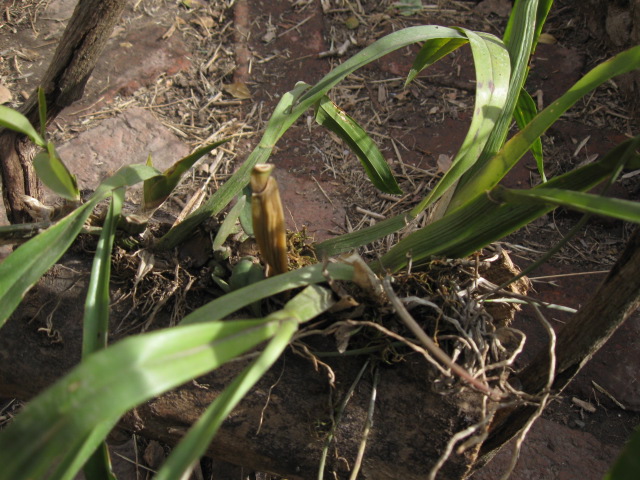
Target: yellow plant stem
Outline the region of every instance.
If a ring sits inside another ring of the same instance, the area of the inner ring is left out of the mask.
[[[284,215],[277,182],[271,175],[274,168],[273,164],[257,164],[252,171],[250,183],[252,190],[252,218],[255,237],[262,257],[266,264],[266,276],[271,276],[287,272],[288,266]]]

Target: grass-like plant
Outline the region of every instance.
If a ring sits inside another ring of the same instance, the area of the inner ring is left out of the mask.
[[[271,277],[230,292],[187,315],[173,328],[132,336],[109,346],[108,341],[110,257],[125,188],[144,181],[144,211],[153,211],[171,193],[182,173],[218,144],[206,146],[162,174],[149,165],[129,165],[102,183],[87,201],[19,247],[0,264],[0,327],[6,322],[26,293],[72,244],[96,205],[107,198],[110,204],[95,256],[85,308],[83,358],[77,367],[31,401],[13,423],[0,432],[0,479],[39,478],[71,478],[83,467],[109,479],[109,468],[101,453],[93,455],[126,411],[183,383],[204,374],[261,345],[260,353],[201,416],[157,473],[159,479],[179,479],[205,451],[223,420],[283,352],[301,325],[328,310],[334,303],[331,291],[323,286],[327,273],[335,280],[352,281],[355,269],[345,263],[316,264]],[[540,136],[580,99],[613,77],[640,68],[640,46],[627,50],[591,70],[566,93],[538,114],[524,87],[530,61],[552,0],[521,0],[516,2],[503,39],[481,32],[437,26],[417,26],[391,33],[354,55],[312,86],[300,83],[282,97],[271,116],[261,141],[233,176],[196,211],[149,247],[160,252],[177,246],[205,220],[220,213],[243,192],[256,165],[267,163],[276,143],[303,113],[313,107],[318,123],[338,134],[358,157],[374,186],[391,194],[400,190],[379,149],[358,123],[329,100],[327,93],[355,70],[411,44],[422,44],[406,83],[431,64],[464,45],[470,45],[475,65],[476,95],[470,128],[448,171],[415,208],[373,226],[317,244],[318,255],[331,256],[354,249],[408,227],[426,209],[438,205],[432,223],[416,229],[370,265],[377,272],[395,272],[405,267],[409,257],[415,266],[434,256],[465,257],[559,206],[640,223],[640,203],[608,198],[585,192],[603,181],[614,181],[624,168],[640,168],[640,135],[623,142],[598,161],[546,181],[529,190],[506,189],[498,183],[529,149],[533,150],[543,179],[544,168],[539,146]],[[62,197],[78,202],[78,186],[53,148],[18,112],[0,106],[0,124],[24,133],[43,150],[33,161],[42,181]],[[224,321],[227,316],[265,298],[295,290],[283,308],[261,317]],[[515,118],[521,130],[507,140],[508,132]],[[228,230],[243,206],[238,207],[223,227]],[[0,235],[18,227],[0,227]],[[216,243],[220,247],[227,235],[220,235]]]

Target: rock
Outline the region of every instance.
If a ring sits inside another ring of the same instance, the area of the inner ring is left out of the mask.
[[[131,108],[119,116],[102,121],[96,127],[82,133],[75,138],[58,148],[59,154],[71,172],[77,176],[80,189],[95,189],[101,180],[112,174],[122,166],[138,163],[145,163],[148,155],[152,157],[153,165],[162,171],[189,153],[189,149],[175,134],[165,127],[147,110],[140,108]]]

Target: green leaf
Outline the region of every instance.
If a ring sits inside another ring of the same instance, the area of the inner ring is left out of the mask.
[[[467,186],[468,183],[473,183],[475,177],[486,170],[488,164],[503,146],[512,123],[515,108],[529,71],[529,61],[536,30],[536,16],[538,0],[524,0],[516,3],[510,17],[509,24],[513,25],[512,34],[506,37],[509,41],[505,41],[511,61],[511,74],[506,101],[500,116],[477,162],[461,177],[445,211],[450,211],[456,208],[466,201],[491,187],[483,189],[474,184]]]
[[[603,478],[603,480],[637,480],[640,476],[640,428],[636,428],[635,431],[612,467]]]
[[[224,139],[201,148],[178,161],[159,176],[153,177],[144,182],[143,191],[143,210],[151,210],[160,206],[169,196],[178,184],[183,174],[191,168],[199,159],[219,146],[229,141],[229,139]],[[147,165],[151,166],[151,157],[149,156],[147,161]]]
[[[197,421],[174,450],[156,476],[156,480],[170,480],[183,477],[198,458],[202,456],[222,423],[241,400],[277,360],[289,344],[300,323],[305,322],[324,312],[334,304],[330,290],[316,286],[309,286],[286,304],[283,310],[269,316],[280,321],[280,327],[259,357],[230,384]]]
[[[413,81],[422,70],[431,65],[450,53],[469,42],[467,38],[437,38],[429,40],[425,43],[417,54],[411,69],[405,82],[405,87],[412,81]]]
[[[412,216],[416,216],[443,195],[448,190],[453,187],[463,174],[476,163],[503,113],[509,92],[510,64],[508,53],[500,41],[488,34],[478,34],[465,29],[460,29],[469,40],[473,56],[476,75],[476,96],[473,116],[466,136],[449,169],[431,191],[411,212]]]
[[[242,195],[238,199],[236,203],[226,216],[219,229],[212,243],[212,249],[217,250],[222,247],[222,246],[232,232],[240,215],[244,208],[247,200],[247,196]]]
[[[41,135],[43,139],[46,138],[47,111],[47,107],[45,95],[43,87],[38,86],[38,96],[39,116]]]
[[[284,94],[274,111],[268,123],[262,138],[258,145],[234,175],[213,195],[199,208],[182,222],[160,239],[156,245],[157,249],[170,249],[188,237],[194,228],[211,216],[220,212],[247,185],[253,167],[258,163],[267,163],[275,144],[287,130],[306,110],[317,102],[330,89],[351,73],[387,54],[411,44],[437,38],[465,38],[458,30],[433,25],[412,27],[394,32],[373,43],[331,71],[311,88],[303,82],[298,82],[293,90]]]
[[[605,197],[588,193],[548,188],[543,188],[532,190],[524,190],[501,188],[499,185],[491,196],[496,199],[516,204],[520,203],[525,204],[529,203],[548,204],[559,206],[563,206],[580,211],[614,218],[630,222],[640,223],[640,202],[631,201],[622,199]]]
[[[101,233],[94,258],[85,304],[83,323],[83,342],[82,353],[83,357],[107,346],[109,319],[110,296],[109,292],[112,248],[117,224],[124,200],[124,189],[120,188],[113,191],[111,202]]]
[[[553,0],[539,0],[534,2],[530,0],[526,0],[536,8],[535,23],[535,28],[533,34],[533,41],[531,47],[531,53],[534,52],[547,17],[550,10],[553,4]],[[513,43],[512,38],[514,27],[517,31],[522,29],[522,17],[518,17],[517,12],[515,9],[510,16],[503,38],[504,43],[508,45]],[[520,0],[520,3],[525,4],[524,0]]]
[[[353,279],[353,267],[340,263],[330,263],[327,265],[317,264],[305,267],[272,277],[266,279],[254,284],[241,288],[223,296],[199,308],[183,318],[180,325],[186,325],[204,322],[220,321],[232,313],[264,298],[271,297],[288,290],[324,282],[329,278],[348,281]]]
[[[68,374],[30,402],[16,420],[0,432],[0,480],[14,480],[18,478],[43,478],[56,464],[81,465],[103,439],[90,434],[98,424],[104,436],[122,414],[139,404],[187,381],[206,373],[256,346],[276,334],[281,329],[281,320],[237,320],[176,327],[147,334],[129,337],[88,357]],[[78,457],[77,448],[83,444],[83,458]]]
[[[50,141],[47,145],[47,150],[39,153],[33,158],[33,165],[40,180],[56,194],[66,199],[74,201],[79,200],[80,196],[75,176],[71,174],[62,161],[57,153],[53,145]]]
[[[88,202],[75,210],[57,223],[19,247],[0,264],[0,328],[19,304],[26,293],[51,266],[60,258],[73,242],[96,204],[108,196],[114,188],[132,185],[158,174],[155,169],[140,165],[135,165],[122,168],[113,176],[103,182]]]
[[[77,209],[69,215],[37,236],[20,246],[0,264],[0,328],[19,304],[26,293],[51,266],[60,258],[73,242],[97,202],[90,202]]]
[[[341,109],[325,95],[319,101],[316,105],[315,116],[316,121],[321,125],[337,134],[359,158],[366,173],[376,188],[384,192],[392,194],[403,194],[397,183],[382,154],[373,141],[354,119]]]
[[[363,228],[325,241],[315,245],[316,253],[319,258],[326,257],[331,257],[357,248],[375,241],[381,238],[394,233],[405,227],[412,222],[415,218],[409,211],[404,213],[381,221],[370,227]]]
[[[46,148],[46,143],[44,140],[33,127],[27,118],[17,111],[6,106],[0,105],[0,126],[5,127],[25,135],[34,143],[42,148]]]
[[[444,217],[403,238],[378,261],[372,262],[371,267],[377,271],[389,270],[396,271],[406,266],[409,257],[415,266],[433,256],[445,256],[449,258],[462,258],[503,237],[550,211],[555,207],[547,203],[527,202],[499,202],[499,186],[493,190],[482,193],[463,206],[449,213]],[[617,172],[621,162],[627,165],[637,162],[639,155],[635,152],[640,142],[640,136],[621,143],[609,152],[600,160],[552,179],[545,184],[534,187],[532,191],[555,189],[582,191],[588,190]]]
[[[452,209],[465,203],[479,193],[493,188],[522,157],[536,140],[572,106],[579,100],[597,87],[615,76],[629,72],[640,67],[640,46],[636,46],[621,53],[595,67],[581,79],[563,95],[548,106],[529,122],[527,126],[508,141],[501,150],[479,169],[473,171],[473,176],[468,177],[468,181],[461,189],[460,184],[449,208]],[[471,169],[468,175],[472,173]]]
[[[516,107],[514,111],[514,117],[519,128],[522,130],[538,113],[536,104],[527,91],[523,88],[520,93]],[[547,181],[547,180],[544,170],[544,164],[541,138],[538,137],[531,146],[531,151],[536,161],[537,167],[543,183]]]
[[[405,16],[410,16],[420,12],[423,9],[422,0],[401,0],[393,3],[392,6],[398,9],[398,14]]]
[[[96,249],[85,304],[83,323],[83,334],[82,355],[83,359],[90,354],[107,347],[110,306],[110,283],[111,255],[116,229],[124,200],[124,187],[113,190],[111,201]],[[112,470],[107,443],[102,443],[89,458],[83,469],[86,478],[101,480],[116,480]],[[90,435],[90,440],[96,436],[101,439],[103,425],[99,423]],[[88,441],[88,447],[93,442]]]

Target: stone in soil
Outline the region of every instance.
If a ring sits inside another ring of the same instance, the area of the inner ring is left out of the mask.
[[[60,155],[70,171],[77,176],[79,188],[94,190],[101,181],[123,166],[144,163],[150,154],[155,168],[164,170],[189,153],[188,147],[170,130],[166,127],[147,110],[140,108],[131,108],[120,115],[103,121],[95,127],[82,133],[58,148]]]

